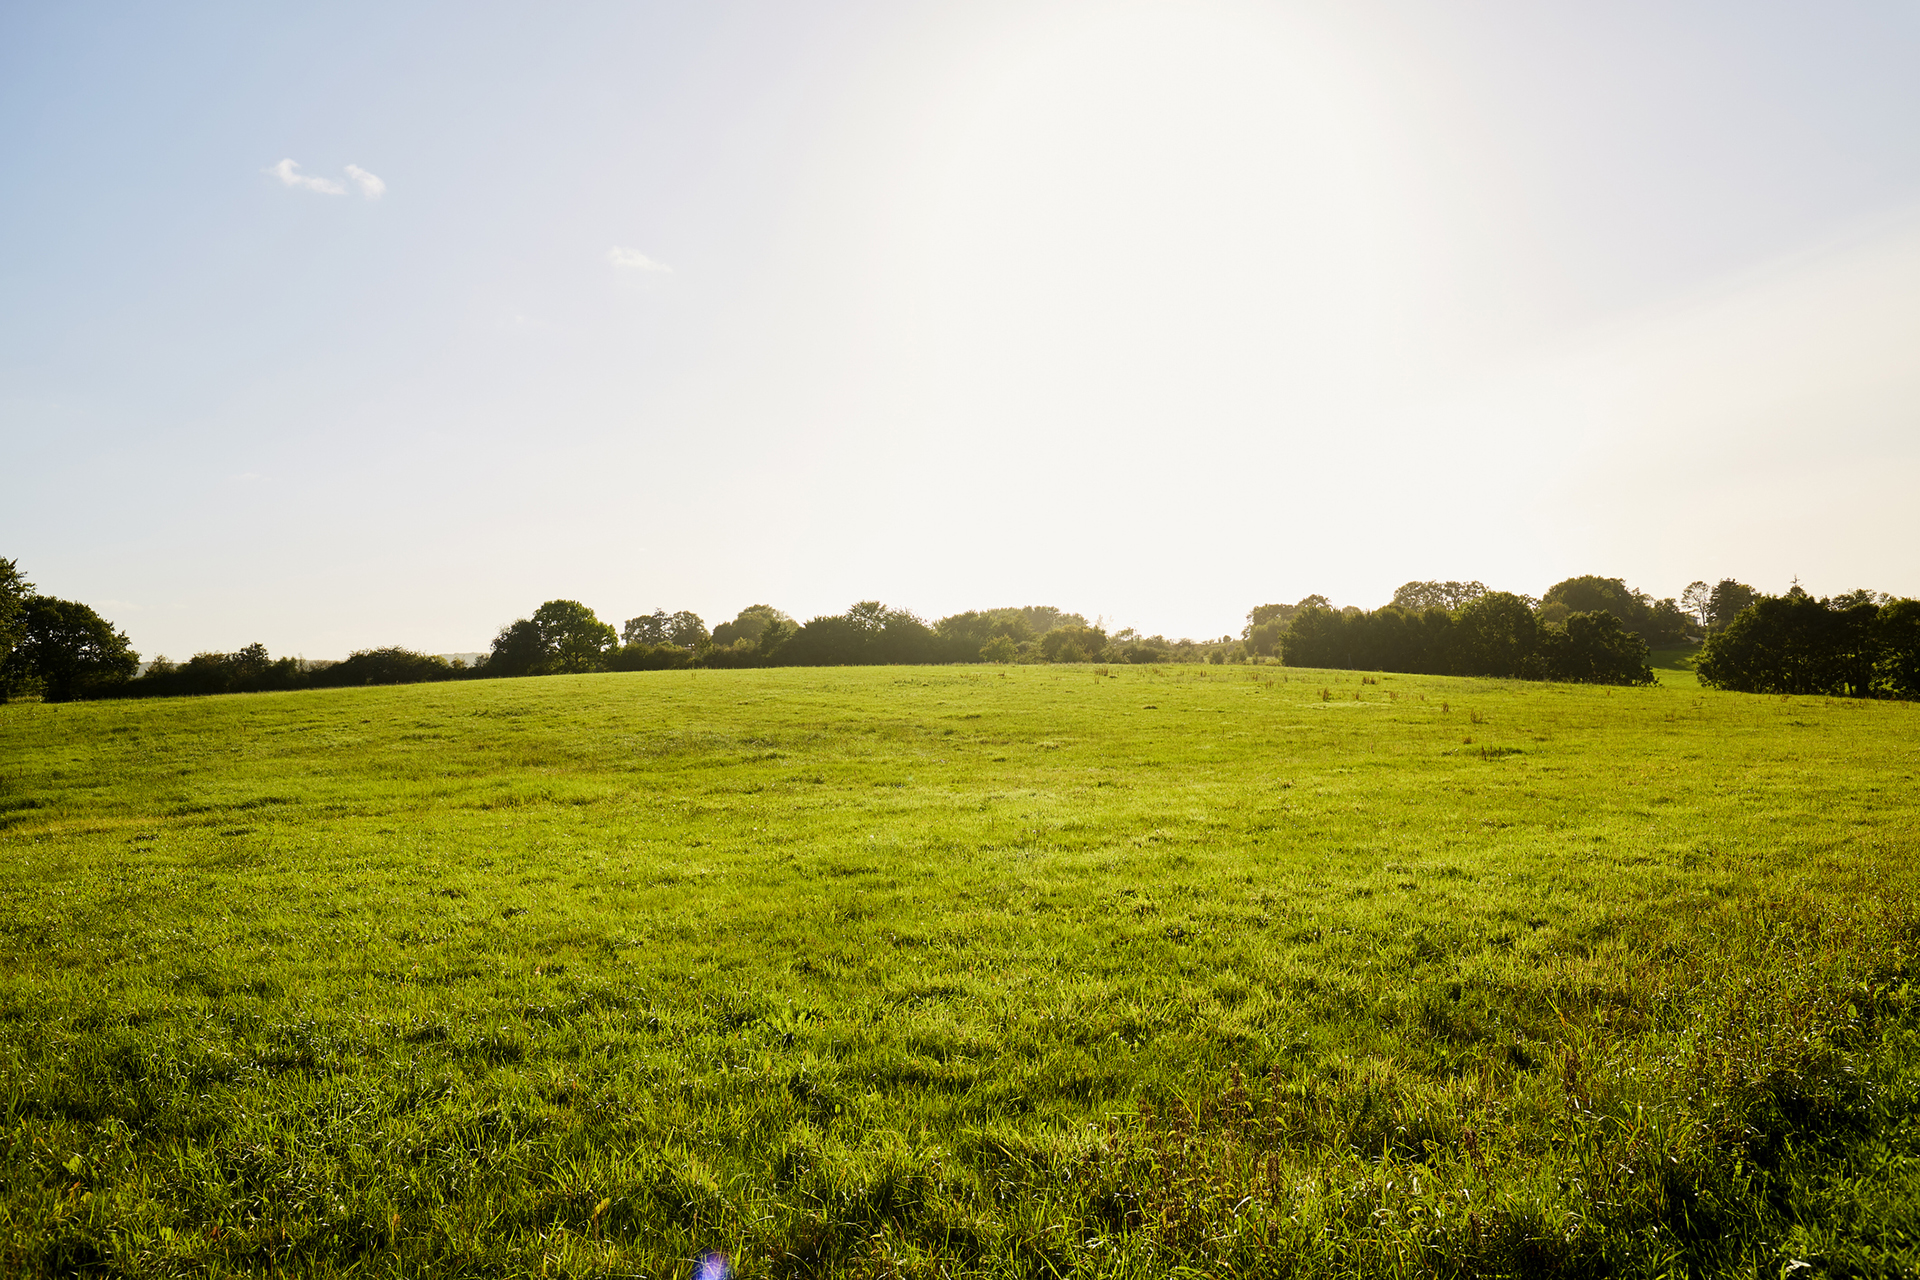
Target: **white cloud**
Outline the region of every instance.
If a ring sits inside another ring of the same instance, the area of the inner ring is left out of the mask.
[[[329,195],[345,195],[345,188],[338,183],[325,179],[297,173],[299,165],[291,159],[284,159],[276,165],[264,171],[278,177],[288,188],[302,188]]]
[[[386,189],[386,185],[383,180],[374,174],[353,164],[348,164],[345,168],[345,172],[359,188],[366,199],[376,200],[382,197]]]
[[[617,268],[658,273],[671,273],[671,267],[653,260],[636,250],[614,246],[607,254],[607,260]]]

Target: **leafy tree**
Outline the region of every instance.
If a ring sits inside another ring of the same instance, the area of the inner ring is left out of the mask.
[[[953,660],[971,661],[974,655],[966,652],[965,646],[971,645],[976,650],[996,637],[1005,637],[1017,646],[1062,626],[1089,626],[1088,620],[1082,615],[1061,610],[1052,606],[1028,606],[1019,608],[1009,607],[961,613],[942,618],[932,626],[934,634],[949,646],[946,651]]]
[[[1624,623],[1631,625],[1638,620],[1642,598],[1620,578],[1607,578],[1594,575],[1583,575],[1560,581],[1547,589],[1541,599],[1542,606],[1558,602],[1566,605],[1571,613],[1605,611],[1612,613]]]
[[[1879,683],[1891,696],[1911,701],[1920,701],[1920,600],[1900,599],[1890,601],[1881,607],[1878,622],[1881,644]]]
[[[688,649],[672,644],[651,645],[644,643],[634,643],[620,647],[606,659],[607,669],[621,672],[680,669],[692,665],[695,655]]]
[[[198,696],[305,688],[314,682],[316,673],[341,664],[315,664],[291,657],[273,659],[264,645],[257,642],[232,653],[201,652],[179,665],[160,657],[121,693],[139,697]]]
[[[497,634],[481,667],[483,674],[494,676],[523,676],[536,674],[546,655],[538,626],[530,619],[523,618],[508,624]]]
[[[702,619],[690,611],[679,611],[672,615],[668,622],[667,633],[668,642],[678,647],[691,650],[703,649],[710,643],[710,637]]]
[[[627,619],[621,630],[620,639],[624,645],[658,645],[668,643],[668,634],[672,616],[662,609],[656,609],[655,613]]]
[[[1574,682],[1625,685],[1645,685],[1655,683],[1646,640],[1629,630],[1609,611],[1570,614],[1564,627],[1549,627],[1541,638],[1541,654],[1546,673],[1550,678]]]
[[[574,600],[553,600],[545,603],[534,612],[532,621],[538,630],[543,656],[540,674],[586,672],[602,669],[607,656],[617,643],[616,633],[610,625],[600,621],[590,608]]]
[[[756,646],[757,651],[763,661],[771,662],[778,661],[781,650],[798,632],[800,626],[791,618],[782,614],[769,622],[761,633]]]
[[[403,684],[439,681],[453,678],[460,672],[453,664],[438,656],[420,653],[399,646],[354,651],[346,660],[331,664],[314,672],[311,681],[315,686],[330,687]]]
[[[979,657],[981,661],[1004,664],[1013,662],[1019,653],[1017,647],[1012,639],[1004,635],[994,637],[980,648]]]
[[[1431,609],[1438,609],[1451,613],[1488,594],[1488,588],[1478,580],[1468,582],[1412,581],[1404,584],[1396,590],[1390,604],[1410,613],[1419,614]]]
[[[1540,620],[1549,623],[1562,623],[1574,613],[1608,611],[1652,646],[1679,644],[1685,640],[1692,629],[1690,621],[1678,602],[1670,598],[1657,601],[1645,593],[1629,587],[1622,579],[1583,575],[1556,583],[1545,592],[1540,603]]]
[[[1723,629],[1709,637],[1695,669],[1702,683],[1712,687],[1756,693],[1870,696],[1881,671],[1882,643],[1881,608],[1867,600],[1817,600],[1796,586],[1782,597],[1761,597],[1736,615]]]
[[[1529,675],[1531,661],[1539,647],[1539,626],[1529,602],[1508,592],[1491,592],[1469,603],[1459,611],[1455,628],[1455,664],[1460,674],[1509,677]]]
[[[26,617],[26,603],[35,593],[34,585],[25,579],[14,560],[0,558],[0,702],[6,701],[9,694],[9,672],[13,669],[7,661],[24,634]]]
[[[1741,613],[1761,598],[1758,592],[1751,586],[1726,577],[1719,581],[1710,591],[1707,610],[1710,630],[1724,630]]]
[[[1301,609],[1292,619],[1280,641],[1282,661],[1287,666],[1344,668],[1349,666],[1351,651],[1346,618],[1325,606],[1317,604]]]
[[[778,620],[792,621],[787,615],[769,605],[755,604],[742,609],[733,621],[717,625],[713,630],[711,638],[713,644],[718,647],[732,646],[743,640],[751,644],[758,645],[768,626]]]
[[[8,658],[8,666],[39,685],[45,701],[60,702],[103,692],[130,679],[138,668],[138,656],[131,648],[127,637],[85,604],[37,595],[26,599],[21,635]]]
[[[1294,617],[1307,608],[1331,608],[1330,603],[1325,595],[1313,594],[1292,605],[1282,604],[1265,604],[1257,606],[1247,615],[1247,624],[1240,633],[1247,652],[1259,656],[1271,656],[1279,651],[1280,641]]]
[[[1069,623],[1054,628],[1040,638],[1040,651],[1048,662],[1067,663],[1078,663],[1101,660],[1108,646],[1105,632],[1098,628]]]
[[[940,655],[940,646],[933,630],[909,611],[890,608],[877,601],[861,601],[850,608],[846,614],[815,617],[782,642],[772,660],[785,665],[857,665],[928,662]]]
[[[529,619],[519,619],[500,630],[482,667],[484,674],[509,676],[588,672],[604,669],[619,640],[613,628],[576,600],[551,600],[540,606]]]

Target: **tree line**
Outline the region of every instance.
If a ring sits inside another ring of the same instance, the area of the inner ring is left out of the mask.
[[[1817,601],[1796,586],[1784,596],[1768,597],[1733,579],[1693,583],[1677,598],[1655,599],[1617,579],[1586,575],[1557,582],[1539,598],[1488,589],[1482,582],[1406,582],[1380,609],[1335,608],[1323,594],[1252,609],[1240,634],[1194,641],[1116,629],[1049,605],[967,611],[931,621],[871,600],[801,623],[772,605],[754,604],[710,630],[695,612],[661,610],[627,619],[618,630],[577,600],[553,600],[502,627],[475,664],[395,647],[360,650],[338,662],[273,657],[257,642],[233,653],[200,653],[181,663],[159,656],[143,670],[127,636],[85,605],[38,594],[13,561],[0,559],[0,699],[36,694],[45,699],[198,695],[592,672],[742,667],[976,663],[1249,663],[1633,685],[1651,683],[1650,649],[1702,643],[1697,670],[1703,685],[1740,691],[1920,698],[1920,603],[1862,591]]]

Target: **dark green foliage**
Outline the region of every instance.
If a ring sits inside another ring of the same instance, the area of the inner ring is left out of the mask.
[[[1605,612],[1570,615],[1565,626],[1541,626],[1524,599],[1504,592],[1489,592],[1470,601],[1456,616],[1436,608],[1417,614],[1392,606],[1368,613],[1311,608],[1296,616],[1282,642],[1285,665],[1390,672],[1536,678],[1586,683],[1643,684],[1653,682],[1646,643]]]
[[[617,646],[618,638],[611,625],[601,622],[587,606],[572,600],[548,601],[535,611],[532,620],[538,630],[544,658],[537,670],[538,674],[576,673],[598,670],[607,656]]]
[[[1529,603],[1510,592],[1491,592],[1462,607],[1454,623],[1452,645],[1455,672],[1465,674],[1510,677],[1538,674],[1533,662],[1540,645],[1540,626]]]
[[[451,679],[461,674],[461,670],[443,658],[398,647],[358,650],[344,661],[319,667],[312,672],[311,684],[318,687],[420,683]]]
[[[997,663],[1010,663],[1016,660],[1019,652],[1018,647],[1009,636],[996,636],[980,648],[979,661]]]
[[[517,620],[498,633],[484,667],[487,675],[542,675],[586,672],[603,669],[609,656],[618,647],[618,638],[611,625],[601,622],[588,607],[574,600],[553,600],[541,605],[530,619]]]
[[[1563,615],[1600,611],[1609,612],[1651,646],[1670,646],[1684,642],[1696,629],[1695,622],[1675,599],[1655,600],[1645,593],[1629,588],[1623,579],[1585,575],[1564,580],[1549,588],[1541,600],[1542,616],[1549,621],[1560,622]]]
[[[1571,682],[1618,685],[1642,685],[1656,682],[1646,641],[1626,628],[1612,612],[1598,611],[1570,615],[1563,627],[1550,627],[1543,630],[1540,652],[1546,678]]]
[[[781,621],[793,622],[788,615],[770,605],[756,604],[742,609],[733,621],[718,625],[713,629],[711,643],[720,648],[732,647],[742,640],[757,646],[771,624]]]
[[[1432,609],[1453,613],[1489,593],[1487,587],[1477,580],[1468,582],[1446,581],[1414,581],[1403,584],[1395,592],[1390,604],[1409,613],[1417,614]]]
[[[1708,639],[1695,669],[1702,684],[1712,687],[1754,693],[1913,697],[1915,668],[1919,668],[1920,603],[1901,600],[1878,603],[1886,598],[1867,590],[1819,600],[1796,587],[1784,596],[1759,598]]]
[[[257,642],[232,653],[209,652],[197,654],[184,664],[175,664],[163,656],[156,658],[146,672],[122,690],[129,697],[156,697],[281,691],[310,687],[321,664],[308,664],[294,658],[273,659],[263,644]]]
[[[1890,696],[1911,701],[1920,701],[1920,600],[1897,599],[1882,606],[1879,622],[1882,646],[1881,672],[1885,690]]]
[[[688,649],[668,643],[653,645],[642,642],[624,644],[607,658],[605,666],[610,671],[642,671],[678,669],[693,665],[694,655]]]
[[[26,581],[14,560],[0,558],[0,702],[6,702],[10,692],[10,682],[14,677],[8,659],[24,633],[26,601],[35,594],[33,583]]]
[[[784,641],[771,658],[780,665],[823,666],[923,663],[940,660],[942,646],[931,628],[910,612],[887,607],[876,600],[857,603],[845,614],[815,617]]]
[[[628,619],[620,632],[620,643],[628,645],[672,646],[688,650],[704,649],[709,643],[732,643],[731,637],[725,641],[712,641],[701,618],[688,610],[669,614],[663,610],[657,610],[652,614]],[[761,618],[755,633],[756,637],[769,618]],[[769,610],[769,606],[751,606],[750,610]],[[747,618],[750,614],[744,611],[741,618]]]
[[[1332,606],[1324,595],[1313,594],[1293,605],[1279,604],[1262,604],[1250,611],[1241,637],[1248,653],[1263,657],[1277,655],[1280,642],[1294,618],[1304,610],[1312,608],[1328,609]]]
[[[1438,608],[1415,614],[1391,605],[1371,613],[1347,613],[1316,606],[1298,613],[1282,640],[1283,661],[1288,665],[1442,674],[1454,669],[1455,621]]]
[[[1117,651],[1115,659],[1138,665],[1165,663],[1174,660],[1173,647],[1161,636],[1140,637],[1136,635],[1126,635],[1117,638],[1110,648]]]
[[[1108,642],[1106,634],[1101,628],[1069,623],[1056,627],[1043,635],[1039,643],[1040,652],[1047,662],[1080,663],[1105,660]]]
[[[27,598],[20,610],[17,639],[6,659],[6,673],[0,676],[0,685],[12,691],[36,686],[46,701],[63,702],[82,697],[103,695],[126,683],[138,668],[138,655],[132,651],[128,637],[84,604],[37,595]]]
[[[937,661],[949,662],[1032,660],[1041,654],[1044,637],[1055,632],[1064,632],[1060,638],[1052,642],[1056,651],[1069,642],[1082,657],[1057,659],[1063,661],[1093,660],[1105,647],[1104,632],[1098,645],[1080,633],[1091,627],[1084,615],[1063,611],[1051,606],[1024,606],[965,612],[944,617],[932,626],[939,644]],[[985,656],[985,650],[992,644],[994,657]],[[1007,645],[994,645],[995,640],[1005,640]]]
[[[538,626],[529,619],[518,619],[502,628],[493,641],[488,655],[481,664],[486,676],[525,676],[535,674],[546,656]]]
[[[1711,631],[1723,629],[1762,596],[1752,586],[1727,578],[1719,581],[1711,590],[1708,596],[1706,610]]]

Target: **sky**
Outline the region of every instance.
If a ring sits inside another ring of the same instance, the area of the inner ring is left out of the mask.
[[[1731,575],[1767,591],[1920,590],[1920,4],[1888,3],[1161,0],[502,5],[343,1],[328,5],[0,5],[0,549],[47,593],[93,604],[150,657],[245,646],[322,659],[377,645],[470,652],[548,598],[580,599],[608,620],[690,608],[712,625],[762,601],[803,619],[873,598],[923,615],[1041,602],[1170,637],[1237,634],[1250,607],[1314,594],[1373,608],[1409,579],[1470,579],[1532,595],[1573,574],[1618,576],[1658,597]]]

